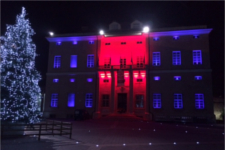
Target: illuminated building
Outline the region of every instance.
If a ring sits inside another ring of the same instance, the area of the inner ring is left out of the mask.
[[[212,91],[211,70],[210,68],[208,36],[212,29],[209,29],[204,26],[163,29],[158,29],[142,30],[142,24],[136,21],[131,24],[131,30],[122,30],[120,24],[114,22],[109,26],[109,30],[100,33],[92,34],[77,34],[52,36],[47,38],[50,44],[49,51],[49,58],[46,89],[46,97],[44,117],[54,117],[61,118],[72,117],[76,109],[85,109],[95,118],[109,115],[120,114],[128,114],[142,117],[147,120],[160,120],[164,121],[177,120],[185,120],[194,121],[200,119],[204,119],[210,121],[214,121],[213,108]]]

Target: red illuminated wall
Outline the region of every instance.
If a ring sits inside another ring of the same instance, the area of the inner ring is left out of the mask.
[[[99,66],[103,66],[104,64],[104,59],[107,58],[111,58],[111,65],[120,65],[120,58],[126,58],[126,65],[131,65],[131,57],[134,65],[137,61],[137,57],[140,56],[144,57],[145,61],[145,63],[146,65],[148,61],[147,40],[147,34],[143,34],[141,35],[126,36],[106,37],[102,36],[101,38],[101,42],[99,56]],[[142,42],[142,44],[137,44],[138,40]],[[122,45],[121,42],[126,42],[126,44]],[[105,43],[110,43],[110,45],[105,45]]]

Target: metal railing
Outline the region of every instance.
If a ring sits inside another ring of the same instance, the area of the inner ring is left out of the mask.
[[[46,135],[61,135],[59,136],[65,135],[69,135],[70,140],[72,136],[72,122],[67,122],[51,120],[46,120],[46,121],[34,124],[29,125],[25,124],[2,124],[1,127],[1,134],[3,137],[13,135],[13,136],[20,135],[22,134],[16,134],[20,131],[24,133],[23,134],[24,136],[33,135],[37,135],[38,137],[38,141],[40,141],[41,136]],[[14,128],[17,127],[21,125],[22,129]]]
[[[104,66],[99,66],[98,69],[113,69],[111,68],[116,69],[131,69],[129,68],[134,69],[146,69],[147,66],[145,64],[141,64],[137,65],[138,64],[134,65],[118,65]]]

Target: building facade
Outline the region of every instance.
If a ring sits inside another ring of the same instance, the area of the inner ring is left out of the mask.
[[[214,121],[211,72],[209,50],[209,34],[212,29],[209,29],[204,26],[198,27],[176,28],[156,30],[156,29],[149,32],[143,32],[140,30],[141,24],[137,22],[131,23],[131,30],[123,31],[118,23],[115,22],[109,25],[110,30],[101,35],[99,34],[87,34],[79,35],[77,34],[46,37],[50,44],[49,49],[49,54],[46,90],[46,96],[44,113],[44,117],[68,118],[73,116],[76,109],[86,109],[93,118],[116,114],[128,114],[142,117],[147,120],[165,121],[180,120],[189,120],[194,121],[200,119],[204,119],[210,122]]]

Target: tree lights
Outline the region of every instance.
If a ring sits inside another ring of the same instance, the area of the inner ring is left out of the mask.
[[[39,73],[35,68],[36,47],[32,40],[31,36],[35,34],[34,30],[31,28],[29,20],[25,19],[26,11],[23,6],[21,14],[17,16],[15,25],[7,25],[7,30],[4,36],[1,37],[1,46],[0,50],[1,58],[1,88],[2,92],[1,97],[1,120],[4,121],[18,122],[21,121],[28,123],[34,123],[39,121],[38,117],[42,114],[38,110],[38,100],[40,92],[40,88],[37,83],[42,79]]]

